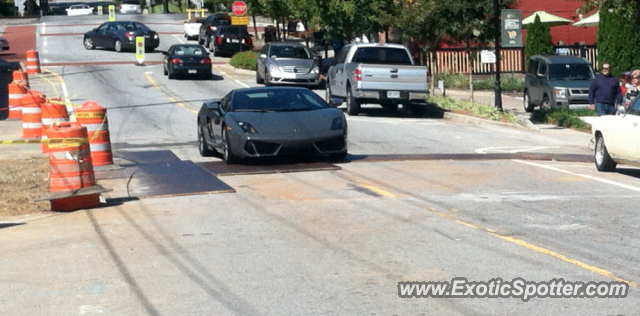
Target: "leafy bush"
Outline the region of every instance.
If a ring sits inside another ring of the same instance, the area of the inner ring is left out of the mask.
[[[237,68],[247,69],[251,70],[255,70],[256,61],[258,56],[258,52],[254,51],[246,51],[235,54],[231,59],[229,63],[233,66]]]
[[[527,34],[525,48],[525,54],[527,61],[532,55],[545,54],[552,54],[554,47],[551,38],[549,25],[541,22],[539,16],[536,16],[534,23],[527,26],[526,30]]]
[[[489,119],[497,121],[509,122],[513,123],[517,121],[515,117],[512,113],[498,111],[496,108],[490,105],[469,102],[467,101],[458,101],[447,97],[439,96],[434,96],[429,98],[430,102],[435,104],[439,108],[454,112],[465,114],[477,117]]]
[[[467,74],[440,73],[436,75],[436,80],[445,80],[445,88],[464,89],[469,89],[469,78]],[[501,87],[503,91],[515,91],[522,92],[524,85],[524,78],[522,75],[506,74],[501,74]],[[493,90],[495,83],[495,77],[494,75],[482,78],[474,78],[473,82],[474,90]]]
[[[590,124],[584,122],[578,117],[585,116],[595,116],[596,112],[589,109],[569,109],[565,107],[554,107],[546,109],[537,110],[532,113],[531,120],[543,123],[553,124],[582,131],[589,131],[591,127]]]

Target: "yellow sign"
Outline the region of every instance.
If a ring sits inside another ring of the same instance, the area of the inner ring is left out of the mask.
[[[136,37],[136,58],[138,62],[139,65],[143,64],[143,63],[145,56],[145,41],[144,37]]]
[[[103,14],[103,10],[102,6],[98,6],[97,9],[97,13],[98,15],[102,15]]]
[[[248,25],[249,23],[249,16],[244,16],[240,17],[236,16],[232,16],[231,19],[231,25]]]
[[[109,15],[109,21],[115,21],[115,6],[113,5],[109,5],[108,9]]]

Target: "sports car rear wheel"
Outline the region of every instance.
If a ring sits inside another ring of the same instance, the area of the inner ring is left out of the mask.
[[[595,151],[594,155],[596,166],[598,171],[614,171],[617,165],[617,163],[613,160],[609,154],[605,144],[604,139],[602,135],[598,135],[596,140]]]
[[[215,155],[216,153],[214,150],[210,149],[210,148],[206,142],[206,141],[204,133],[203,128],[200,123],[199,125],[198,123],[198,139],[199,151],[202,157],[210,157]]]
[[[223,127],[223,131],[222,135],[223,141],[223,160],[228,164],[233,164],[237,163],[239,159],[238,158],[233,152],[233,151],[230,146],[230,140],[229,140],[227,132],[226,127]]]
[[[85,49],[90,50],[94,49],[95,47],[92,40],[89,36],[86,36],[83,42]]]

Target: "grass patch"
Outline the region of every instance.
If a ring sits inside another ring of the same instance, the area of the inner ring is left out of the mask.
[[[591,125],[581,120],[579,117],[584,116],[596,116],[595,112],[589,109],[570,109],[563,107],[554,107],[549,109],[537,110],[532,113],[531,120],[543,123],[547,123],[586,132],[590,131]]]
[[[429,98],[429,102],[433,103],[440,108],[456,113],[464,114],[487,119],[498,121],[514,123],[517,121],[515,116],[511,113],[498,111],[496,108],[490,105],[476,103],[465,101],[454,100],[448,97],[438,96],[433,96]]]
[[[258,56],[258,52],[254,51],[247,51],[234,54],[229,63],[233,66],[237,68],[247,69],[252,70],[256,70],[256,60]]]
[[[445,88],[462,89],[462,90],[469,89],[469,78],[468,74],[438,73],[440,74],[436,74],[436,80],[444,80]],[[506,74],[501,74],[501,88],[503,91],[516,92],[523,92],[524,88],[524,78],[522,75]],[[493,90],[495,83],[495,76],[490,76],[474,77],[473,83],[474,87],[474,90]]]

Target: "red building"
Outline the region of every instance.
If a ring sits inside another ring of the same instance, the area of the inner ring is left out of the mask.
[[[518,0],[511,8],[522,10],[522,18],[524,19],[528,17],[536,11],[545,11],[552,14],[572,20],[577,23],[580,19],[576,11],[583,3],[578,0]],[[585,28],[577,27],[570,25],[554,26],[550,28],[553,43],[557,45],[559,41],[563,41],[565,45],[572,45],[584,41],[587,45],[596,44],[597,27],[591,27]],[[523,30],[523,44],[526,45],[526,30]],[[584,14],[583,18],[589,16],[593,13]]]

